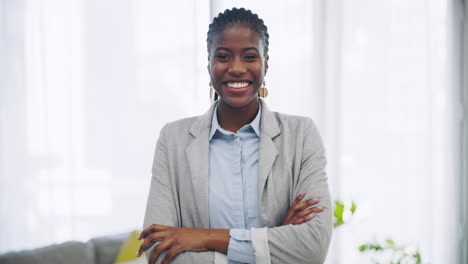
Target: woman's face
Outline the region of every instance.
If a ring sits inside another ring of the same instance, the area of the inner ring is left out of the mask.
[[[258,91],[261,86],[268,67],[267,61],[264,57],[264,45],[258,33],[252,30],[247,26],[239,24],[235,24],[225,28],[222,32],[216,33],[213,37],[212,43],[210,47],[210,55],[208,68],[212,84],[217,93],[221,96],[222,102],[232,107],[238,108],[247,106],[256,101]]]

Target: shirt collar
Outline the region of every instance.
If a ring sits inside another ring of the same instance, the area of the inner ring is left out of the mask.
[[[216,131],[219,130],[221,131],[222,129],[219,124],[217,118],[217,108],[219,103],[218,103],[215,108],[213,114],[212,120],[210,133],[209,136],[209,140],[211,140]],[[246,125],[246,126],[251,126],[257,136],[260,137],[260,122],[261,112],[262,108],[260,103],[259,105],[259,109],[256,116],[252,122]]]

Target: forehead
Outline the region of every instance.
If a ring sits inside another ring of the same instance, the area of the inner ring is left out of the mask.
[[[212,48],[217,48],[222,47],[226,48],[235,47],[255,47],[259,49],[263,48],[262,42],[260,36],[260,34],[253,30],[249,27],[245,25],[239,24],[234,24],[228,26],[223,30],[214,34],[212,45]]]

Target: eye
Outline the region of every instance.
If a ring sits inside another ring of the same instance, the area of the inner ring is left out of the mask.
[[[221,54],[216,54],[215,57],[217,60],[224,62],[228,61],[230,58],[230,56],[229,55],[224,53],[219,53]]]
[[[244,56],[244,58],[245,60],[250,62],[255,61],[258,57],[257,55],[253,54],[248,54]]]

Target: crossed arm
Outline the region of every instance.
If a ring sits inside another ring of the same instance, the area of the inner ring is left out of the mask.
[[[317,130],[311,120],[307,120],[303,131],[303,142],[297,143],[302,146],[301,153],[297,154],[303,158],[293,167],[300,168],[299,176],[294,183],[294,192],[300,194],[290,207],[282,225],[266,229],[271,263],[323,263],[327,252],[331,237],[332,225],[331,199],[328,189],[327,178],[324,170],[326,162],[324,154],[323,145]],[[177,212],[181,209],[173,191],[176,186],[169,176],[167,143],[168,128],[163,127],[156,149],[152,178],[145,219],[145,229],[139,238],[145,239],[137,254],[140,254],[145,250],[151,264],[157,261],[166,264],[178,256],[176,260],[182,263],[190,262],[195,258],[201,263],[211,261],[213,255],[209,253],[215,251],[226,254],[230,238],[228,230],[193,229],[178,227],[181,220]],[[318,197],[323,208],[312,207],[320,202],[309,199],[314,197]],[[306,196],[308,200],[301,202]],[[270,198],[275,197],[272,192]],[[151,246],[156,242],[156,246]]]
[[[163,251],[168,250],[161,263],[164,264],[170,263],[179,253],[186,251],[216,251],[227,255],[227,252],[230,238],[229,229],[199,229],[175,227],[160,225],[156,224],[152,224],[141,233],[139,238],[144,240],[137,253],[137,256],[140,256],[144,250],[151,247],[155,242],[160,242],[154,249],[151,254],[149,259],[149,263],[154,263],[160,256]],[[297,197],[289,209],[285,220],[282,225],[286,225],[290,224],[297,225],[304,223],[314,218],[316,213],[322,212],[324,208],[313,206],[319,203],[319,199],[311,199],[302,201],[306,194],[301,192]]]

